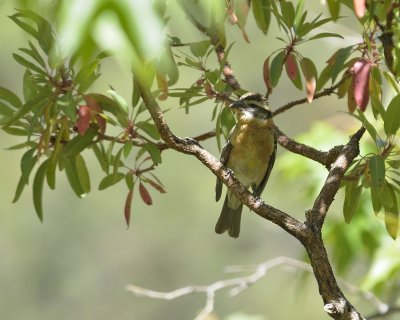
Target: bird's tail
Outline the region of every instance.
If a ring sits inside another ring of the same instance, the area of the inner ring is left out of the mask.
[[[242,213],[243,204],[241,204],[236,208],[230,208],[228,204],[228,196],[226,196],[220,216],[215,227],[215,233],[221,234],[228,231],[229,236],[236,238],[239,236],[240,230],[241,213]]]

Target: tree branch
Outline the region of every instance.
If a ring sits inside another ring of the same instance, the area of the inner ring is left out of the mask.
[[[251,272],[248,276],[237,277],[224,280],[220,280],[208,285],[195,285],[183,287],[169,292],[163,292],[151,290],[133,285],[127,285],[125,289],[139,297],[167,300],[172,300],[187,295],[195,293],[204,293],[206,296],[206,303],[204,307],[196,317],[195,320],[205,320],[214,310],[215,295],[219,291],[225,289],[230,288],[229,293],[232,297],[241,293],[265,277],[269,271],[277,267],[286,266],[292,269],[313,273],[313,270],[308,263],[288,257],[280,256],[257,265],[247,266],[229,266],[225,268],[225,273]],[[380,312],[372,316],[376,318],[386,314],[392,313],[399,312],[396,308],[388,309],[387,305],[383,303],[371,292],[364,292],[360,290],[353,285],[343,280],[341,280],[344,287],[360,296],[367,301],[371,302]]]
[[[257,197],[255,197],[211,154],[199,145],[197,141],[189,138],[183,139],[176,136],[171,132],[165,120],[162,112],[150,90],[138,82],[139,87],[143,101],[147,107],[163,139],[168,146],[179,152],[195,156],[206,166],[247,206],[258,215],[276,224],[299,240],[307,250],[324,304],[324,309],[332,318],[337,319],[355,320],[364,319],[345,297],[338,286],[327,255],[322,238],[321,229],[326,215],[335,195],[339,188],[341,179],[353,160],[359,153],[358,143],[365,131],[364,127],[359,130],[341,150],[336,160],[332,163],[327,179],[314,204],[313,209],[306,213],[307,223],[302,223],[290,215],[264,203]]]
[[[254,212],[264,218],[276,224],[295,237],[300,240],[306,236],[304,224],[293,217],[273,207],[263,203],[260,199],[248,191],[213,155],[199,145],[198,142],[190,138],[183,139],[176,136],[171,132],[166,122],[162,112],[156,100],[152,95],[150,90],[138,82],[138,86],[140,90],[143,101],[147,107],[152,117],[154,122],[167,146],[179,152],[192,155],[196,157],[216,175],[227,187],[231,189],[240,200]]]
[[[322,91],[317,93],[314,95],[313,100],[315,100],[322,97],[330,95],[335,92],[335,90],[351,75],[345,75],[338,83],[328,88],[326,88]],[[294,107],[295,106],[303,104],[308,102],[307,98],[303,98],[288,103],[278,108],[273,112],[273,116],[276,116]]]

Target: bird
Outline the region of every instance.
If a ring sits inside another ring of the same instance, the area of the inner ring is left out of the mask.
[[[238,100],[230,104],[229,107],[236,116],[237,122],[230,132],[227,140],[221,152],[220,161],[247,188],[251,187],[254,195],[259,197],[263,191],[268,180],[275,161],[276,156],[277,142],[272,113],[268,107],[268,101],[262,94],[254,92],[247,92],[241,96]],[[233,192],[228,189],[226,195],[222,210],[215,227],[215,233],[222,234],[227,231],[229,236],[235,238],[239,237],[241,217],[243,205]],[[222,182],[217,178],[215,193],[217,202],[220,200],[222,192]]]

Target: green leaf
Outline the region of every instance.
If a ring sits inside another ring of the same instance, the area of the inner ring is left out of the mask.
[[[109,173],[109,163],[106,155],[105,152],[103,144],[100,142],[101,143],[93,144],[91,145],[91,149],[92,149],[99,163],[102,170],[107,174]]]
[[[358,109],[357,108],[358,117],[363,124],[363,125],[366,129],[370,135],[374,142],[375,141],[376,141],[377,136],[377,132],[374,126],[370,123],[366,117],[363,112]]]
[[[85,196],[85,192],[81,184],[81,183],[77,167],[77,164],[76,157],[70,157],[72,158],[67,158],[63,163],[65,168],[65,172],[69,183],[74,192],[77,196],[81,198]]]
[[[337,20],[339,18],[340,8],[340,1],[338,0],[327,0],[329,11],[331,15],[331,17],[335,20]]]
[[[118,172],[116,173],[115,173],[108,175],[102,179],[100,183],[98,188],[99,190],[103,190],[117,183],[123,179],[124,179],[125,175],[125,174]]]
[[[388,136],[393,135],[395,135],[400,126],[400,94],[399,94],[393,98],[389,104],[383,118],[384,122],[384,126],[385,132]]]
[[[195,57],[203,57],[207,52],[207,51],[211,44],[211,41],[209,40],[205,40],[200,42],[192,43],[190,46],[190,50]]]
[[[257,25],[260,30],[265,34],[267,34],[269,28],[271,17],[270,4],[270,0],[253,0],[252,2],[253,10],[253,14]]]
[[[295,12],[294,25],[293,27],[295,31],[297,31],[299,27],[300,23],[304,22],[306,13],[307,12],[303,12],[304,2],[306,1],[302,0],[299,0],[297,3]]]
[[[13,109],[6,104],[2,102],[0,102],[0,115],[7,117],[11,117],[13,115],[14,111]]]
[[[293,27],[295,18],[295,10],[292,2],[288,1],[280,1],[282,18],[285,24],[289,29]]]
[[[322,32],[324,33],[320,33],[309,38],[308,40],[312,40],[324,38],[329,37],[335,37],[344,39],[345,38],[341,35],[336,33]]]
[[[127,158],[129,155],[132,149],[133,145],[131,141],[127,141],[127,143],[126,141],[123,147],[123,152],[124,158]]]
[[[285,54],[284,50],[282,50],[276,55],[272,61],[270,71],[270,77],[273,88],[274,87],[277,85],[282,72],[283,67],[283,63]]]
[[[22,105],[22,103],[18,96],[14,93],[8,89],[4,88],[5,87],[0,87],[0,99],[5,101],[9,103],[16,108],[20,108]]]
[[[385,180],[385,164],[383,158],[379,155],[374,155],[373,157],[369,158],[368,163],[369,170],[371,177],[371,187],[374,188],[379,191],[383,188]]]
[[[345,63],[346,59],[350,56],[351,52],[352,52],[353,46],[347,46],[349,47],[342,48],[337,51],[334,55],[332,65],[332,72],[331,74],[332,82],[335,82],[336,79],[339,74],[345,67]]]
[[[136,80],[133,77],[133,86],[132,95],[131,104],[133,108],[137,105],[139,101],[141,96],[140,94],[140,90]]]
[[[362,190],[362,185],[358,185],[358,180],[354,181],[350,181],[346,183],[345,196],[344,204],[343,206],[343,210],[345,221],[346,223],[350,223],[355,214],[357,210]]]
[[[26,185],[25,181],[22,176],[21,176],[18,183],[12,203],[16,203],[19,199],[22,194],[23,191]]]
[[[92,143],[93,139],[97,134],[96,130],[91,127],[89,127],[85,134],[83,136],[79,135],[77,135],[62,148],[60,156],[60,159],[63,160],[74,157],[81,152],[86,148]]]
[[[156,126],[152,123],[150,123],[146,121],[142,121],[142,122],[135,123],[136,126],[142,130],[152,138],[156,140],[159,140],[161,137],[159,132]]]
[[[332,73],[332,65],[330,64],[328,64],[322,71],[319,76],[317,83],[316,92],[320,91],[327,82],[331,77]]]
[[[385,193],[389,193],[388,194],[391,199],[391,204],[387,204],[383,203],[383,204],[385,211],[385,225],[388,232],[391,237],[395,240],[397,236],[399,224],[399,215],[397,202],[397,198],[394,190],[391,184],[389,183],[385,183],[386,189]]]
[[[157,145],[152,143],[147,143],[143,145],[143,146],[150,155],[154,163],[159,164],[162,162],[161,152]]]
[[[49,101],[49,97],[46,93],[46,95],[42,95],[38,96],[34,99],[27,102],[20,108],[14,114],[5,124],[3,128],[6,127],[10,126],[20,119],[25,115],[34,109],[37,109],[42,107]]]
[[[25,152],[21,159],[20,167],[21,169],[21,178],[24,182],[26,184],[30,183],[29,182],[29,177],[32,170],[38,159],[38,156],[33,154],[36,152],[36,148],[32,148]]]
[[[75,162],[78,176],[80,184],[84,193],[86,194],[90,192],[91,188],[90,182],[90,178],[88,170],[84,159],[82,155],[78,154],[75,159]]]
[[[41,68],[37,66],[33,63],[29,61],[23,57],[15,53],[14,52],[13,56],[16,61],[23,66],[33,71],[35,71],[40,74],[46,75],[46,71]]]
[[[379,215],[378,214],[382,208],[382,201],[381,203],[379,192],[374,188],[370,188],[371,194],[371,199],[372,205],[375,215]]]
[[[45,176],[47,164],[48,164],[48,160],[45,160],[39,167],[34,178],[33,185],[33,197],[34,207],[36,211],[37,215],[41,222],[42,220],[43,222],[43,208],[42,199],[44,183]]]
[[[36,84],[34,79],[32,75],[28,69],[26,69],[23,79],[23,92],[25,101],[29,101],[32,100],[37,97],[39,92]]]

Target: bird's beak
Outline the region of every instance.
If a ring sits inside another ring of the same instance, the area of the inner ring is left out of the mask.
[[[229,108],[235,109],[235,108],[237,109],[245,107],[245,103],[241,100],[238,100],[234,102],[229,105]]]

